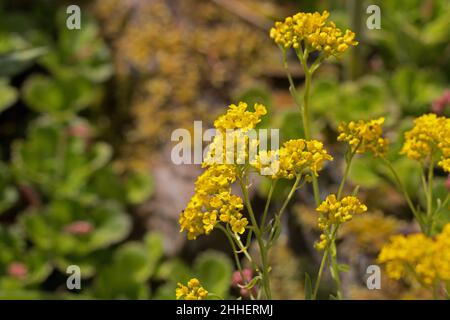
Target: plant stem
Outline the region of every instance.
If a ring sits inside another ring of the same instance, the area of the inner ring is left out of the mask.
[[[310,124],[309,105],[310,92],[312,77],[312,73],[307,64],[308,51],[306,49],[303,54],[297,51],[297,55],[303,67],[305,75],[305,85],[303,99],[303,105],[300,109],[302,116],[302,120],[304,132],[304,136],[306,140],[310,140],[311,138]],[[320,192],[317,177],[313,175],[312,178],[313,192],[316,206],[319,206],[321,201],[320,196]],[[314,70],[317,68],[316,66]]]
[[[294,183],[290,191],[281,208],[278,213],[278,216],[281,220],[281,217],[288,204],[292,198],[298,186],[301,179],[301,174],[298,174]]]
[[[386,158],[382,158],[384,164],[385,164],[392,174],[396,182],[396,183],[401,190],[410,209],[421,227],[422,231],[425,231],[424,227],[424,223],[422,218],[421,216],[414,206],[408,193],[404,185],[395,170],[392,165]]]
[[[431,159],[428,170],[428,179],[427,184],[428,182],[427,203],[427,235],[430,236],[432,232],[433,218],[433,182],[434,168],[434,164],[433,159]]]
[[[312,299],[315,300],[317,299],[317,295],[321,280],[324,268],[325,267],[328,256],[328,246],[327,246],[324,251],[321,262],[318,274],[315,285]]]
[[[311,82],[311,75],[308,69],[306,69],[305,72],[305,84],[303,100],[302,116],[303,124],[305,139],[308,140],[311,138],[310,126],[309,111],[309,98]],[[307,67],[306,64],[304,67],[308,68]]]
[[[350,155],[347,162],[346,161],[346,166],[344,174],[339,187],[337,195],[337,199],[340,200],[341,198],[342,192],[349,174],[350,169],[352,161],[356,152],[357,148],[356,147],[355,151],[351,151],[351,149],[349,150],[350,154]]]
[[[362,75],[363,69],[363,65],[362,50],[361,46],[357,46],[352,50],[348,53],[347,59],[345,61],[345,74],[346,80],[354,81]],[[362,26],[362,22],[361,13],[364,9],[363,8],[363,2],[359,0],[347,0],[348,13],[349,19],[350,17],[351,29],[361,38],[358,40],[363,41],[364,39],[364,34]]]
[[[238,177],[239,179],[240,186],[244,197],[244,201],[251,220],[251,222],[254,228],[254,232],[257,237],[260,237],[260,233],[261,233],[257,222],[255,216],[249,197],[247,188],[248,184],[247,174],[245,172],[244,175]]]
[[[260,225],[260,230],[264,230],[265,226],[265,222],[267,217],[268,211],[272,197],[277,181],[276,179],[271,181],[271,184],[266,202],[263,214]]]
[[[267,299],[271,300],[271,292],[270,285],[268,260],[267,253],[267,249],[265,245],[263,240],[261,231],[257,223],[251,204],[249,197],[247,188],[248,184],[247,174],[248,173],[244,172],[243,176],[239,176],[239,180],[241,189],[243,194],[245,204],[251,220],[251,222],[254,228],[254,232],[257,240],[261,257],[262,283],[265,294]]]
[[[324,57],[319,57],[313,64],[311,68],[312,69],[308,68],[307,61],[308,53],[306,49],[304,53],[296,49],[296,53],[301,63],[304,70],[305,76],[305,89],[303,97],[303,105],[299,100],[297,91],[291,75],[289,69],[287,60],[286,51],[284,48],[280,47],[283,57],[283,65],[286,71],[290,86],[289,90],[295,102],[301,113],[303,126],[304,136],[307,141],[311,139],[310,127],[309,110],[309,99],[312,76],[315,70],[319,67],[321,62],[323,61]],[[313,191],[316,206],[319,206],[321,201],[320,197],[320,193],[319,186],[317,178],[313,175],[312,179]]]
[[[281,52],[282,50],[283,62],[283,66],[286,72],[290,86],[290,92],[292,89],[295,90],[295,84],[294,84],[292,76],[289,70],[289,67],[287,59],[286,50],[280,46]],[[294,97],[294,100],[296,100],[296,97]]]
[[[246,278],[245,278],[243,273],[242,266],[239,259],[237,250],[233,240],[228,232],[222,225],[218,224],[217,226],[225,235],[229,241],[230,245],[231,245],[235,261],[236,265],[241,276],[242,282],[243,280],[244,285],[248,285]],[[250,289],[250,295],[253,300],[254,298]]]
[[[338,300],[343,298],[342,289],[340,278],[340,273],[338,264],[337,259],[335,239],[335,237],[333,237],[331,245],[330,258],[331,256],[331,267],[335,276],[333,277],[335,281],[336,285],[337,295]]]

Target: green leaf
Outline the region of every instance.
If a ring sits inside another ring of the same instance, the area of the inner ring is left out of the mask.
[[[32,48],[20,50],[16,50],[12,52],[4,54],[0,54],[0,77],[4,76],[11,77],[21,72],[27,68],[32,64],[34,60],[48,52],[47,48],[43,47],[38,47],[36,48]]]
[[[113,67],[110,61],[110,51],[100,34],[100,30],[95,19],[88,14],[83,14],[81,18],[82,29],[76,30],[69,30],[66,26],[67,13],[61,8],[57,13],[57,40],[50,51],[39,61],[57,78],[72,76],[79,76],[86,79],[91,83],[96,83],[103,82],[113,74]]]
[[[156,279],[163,281],[167,281],[175,284],[178,282],[182,283],[186,283],[190,278],[194,277],[193,273],[187,265],[180,259],[175,258],[170,260],[165,261],[159,266],[155,276]]]
[[[152,299],[161,300],[174,300],[175,298],[175,291],[177,286],[173,282],[169,282],[162,285],[158,287],[154,296],[152,296]]]
[[[349,175],[350,180],[355,184],[362,185],[367,188],[371,188],[379,186],[383,183],[383,179],[377,174],[377,170],[378,160],[371,157],[355,157],[352,162],[352,166]]]
[[[126,184],[125,186],[127,195],[127,199],[130,204],[137,204],[141,203],[149,197],[153,191],[154,187],[154,182],[149,174],[134,172],[128,175],[126,180]]]
[[[95,88],[84,78],[71,75],[63,78],[53,78],[42,75],[33,75],[27,79],[23,87],[23,97],[28,106],[38,112],[50,113],[56,115],[75,113],[89,105],[95,97]]]
[[[208,251],[203,253],[195,260],[194,265],[195,275],[201,282],[208,291],[222,297],[227,297],[230,286],[233,269],[230,259],[225,255],[221,253],[212,251]]]
[[[5,79],[1,79],[0,77],[0,113],[4,111],[6,109],[11,106],[16,102],[18,97],[18,93],[16,89],[13,87],[8,85],[7,80]]]
[[[153,275],[157,271],[158,264],[164,253],[163,243],[163,239],[161,235],[157,233],[152,233],[147,234],[144,238],[144,243],[147,249],[149,275]]]
[[[15,187],[10,185],[11,181],[11,174],[9,169],[4,163],[0,162],[0,214],[8,209],[17,201],[18,197],[18,193]]]
[[[20,217],[20,223],[26,231],[28,236],[35,246],[44,251],[56,255],[79,256],[86,255],[96,250],[105,248],[124,239],[129,233],[131,229],[131,224],[130,217],[122,212],[121,208],[116,204],[112,202],[97,203],[92,205],[87,205],[76,202],[76,200],[58,200],[52,202],[47,206],[37,211],[32,211]],[[81,234],[67,232],[66,228],[72,224],[80,221],[90,224],[91,230]]]
[[[305,274],[305,300],[312,300],[312,284],[311,279],[308,273],[306,271]]]
[[[149,290],[147,282],[153,273],[159,260],[162,255],[162,248],[161,237],[156,234],[147,234],[142,242],[129,242],[121,246],[114,254],[113,261],[103,267],[94,283],[93,291],[96,295],[103,298],[119,298],[140,299],[149,297]]]
[[[346,264],[338,264],[338,270],[341,272],[348,272],[350,270],[350,266]]]

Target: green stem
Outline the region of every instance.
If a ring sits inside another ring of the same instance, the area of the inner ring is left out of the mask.
[[[363,62],[362,47],[358,46],[349,51],[345,61],[345,74],[346,80],[354,81],[362,75],[363,69]],[[347,0],[348,8],[348,15],[350,19],[351,28],[358,36],[360,41],[364,40],[363,24],[363,20],[360,13],[364,10],[363,6],[363,2],[359,0]]]
[[[281,219],[281,217],[288,204],[292,198],[298,186],[301,179],[301,174],[298,174],[294,183],[289,193],[282,206],[277,215],[278,215],[279,219]]]
[[[257,222],[255,216],[249,197],[247,188],[248,184],[247,174],[245,173],[243,174],[245,175],[237,177],[239,178],[239,182],[244,198],[244,202],[245,204],[251,220],[251,222],[254,228],[254,232],[257,237],[260,237],[260,230]]]
[[[341,281],[340,280],[340,273],[337,260],[337,253],[335,241],[335,237],[333,237],[331,245],[330,258],[331,256],[331,267],[335,276],[334,281],[335,279],[337,293],[337,297],[338,299],[342,299],[343,298]]]
[[[224,233],[228,240],[232,248],[233,253],[236,265],[241,276],[241,278],[244,283],[244,285],[248,285],[246,278],[244,276],[242,266],[239,259],[237,250],[233,240],[228,232],[222,225],[218,224],[217,227]],[[250,289],[250,295],[252,300],[254,298]]]
[[[428,190],[427,195],[428,193],[427,202],[427,235],[430,236],[432,232],[433,218],[433,183],[434,167],[434,163],[432,159],[431,159],[428,170]]]
[[[339,224],[332,226],[331,238],[330,243],[330,250],[329,251],[331,263],[331,267],[333,271],[334,275],[333,279],[334,279],[336,286],[337,296],[338,300],[343,298],[342,289],[340,278],[340,273],[337,260],[337,250],[335,242],[336,240],[339,227]]]
[[[309,99],[311,83],[311,75],[308,69],[306,69],[305,72],[305,84],[303,100],[302,116],[304,131],[304,135],[306,140],[310,140],[311,136],[310,128],[309,109]]]
[[[351,151],[351,148],[350,151],[350,155],[347,162],[346,163],[346,168],[342,179],[338,190],[337,199],[340,200],[341,198],[342,192],[349,174],[350,169],[352,161],[356,152],[357,148],[356,147],[355,151]]]
[[[387,159],[383,158],[382,159],[384,164],[385,164],[392,174],[396,182],[396,183],[402,192],[408,205],[414,216],[418,222],[421,227],[422,231],[426,231],[424,229],[424,224],[423,220],[421,216],[414,206],[412,201],[404,185],[395,170],[392,165]]]
[[[313,295],[312,299],[315,300],[317,299],[317,295],[321,280],[324,268],[325,267],[328,256],[328,246],[326,246],[326,247],[323,254],[320,266],[313,293]]]
[[[295,84],[294,84],[292,76],[289,70],[289,67],[287,59],[286,50],[280,46],[281,52],[282,50],[283,62],[283,66],[286,72],[290,86],[290,92],[296,91],[295,90]],[[292,97],[295,98],[293,99],[297,101],[297,99],[296,97]],[[294,91],[291,91],[292,90]]]
[[[290,191],[281,208],[276,215],[276,218],[274,223],[270,231],[269,237],[269,241],[267,246],[270,247],[272,246],[274,239],[273,240],[274,235],[280,226],[279,225],[283,213],[293,196],[295,192],[298,188],[299,187],[299,183],[301,180],[301,174],[298,174],[296,180],[293,185]],[[300,186],[302,186],[306,181],[305,179],[304,181]]]
[[[248,183],[247,179],[247,175],[244,171],[244,175],[238,177],[240,185],[243,195],[245,204],[250,217],[252,223],[259,248],[261,259],[262,283],[265,294],[267,299],[271,300],[271,294],[269,274],[269,270],[267,253],[267,249],[264,243],[261,232],[257,223],[254,212],[252,208],[248,193],[247,187]]]
[[[273,194],[277,181],[276,179],[271,181],[271,184],[266,202],[260,226],[260,230],[264,230],[265,226],[265,222],[267,217],[268,211]]]
[[[301,108],[303,128],[304,130],[304,136],[306,140],[310,140],[311,138],[309,106],[310,91],[311,87],[312,76],[313,72],[312,73],[307,64],[308,51],[306,49],[303,54],[297,51],[297,55],[303,67],[305,75],[305,83],[303,99],[303,105]],[[317,177],[313,174],[312,178],[313,192],[316,206],[319,206],[321,202],[319,186]],[[314,67],[314,72],[320,63],[319,63]]]

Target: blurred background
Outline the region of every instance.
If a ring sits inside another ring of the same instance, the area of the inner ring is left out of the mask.
[[[392,143],[389,155],[414,200],[425,201],[417,191],[420,175],[414,162],[398,155],[404,131],[411,127],[413,118],[424,113],[450,114],[450,2],[443,0],[358,1],[230,0],[180,0],[16,1],[1,0],[0,8],[0,298],[57,299],[173,299],[177,281],[184,282],[192,276],[199,278],[208,290],[224,297],[235,298],[240,293],[232,279],[234,269],[227,241],[218,232],[191,242],[179,233],[178,216],[194,192],[194,180],[202,170],[196,165],[174,165],[170,159],[172,131],[177,128],[193,129],[193,120],[201,120],[210,127],[215,117],[224,112],[226,105],[240,101],[264,103],[270,112],[263,126],[280,129],[282,141],[303,135],[300,116],[290,96],[279,50],[268,36],[268,31],[275,21],[300,11],[330,11],[332,20],[340,27],[353,29],[360,44],[340,58],[327,62],[315,76],[312,90],[313,136],[322,139],[337,161],[320,176],[323,193],[333,192],[341,177],[343,147],[335,141],[338,122],[386,116],[386,136]],[[379,163],[365,156],[357,158],[351,172],[351,187],[361,185],[360,193],[371,212],[355,219],[343,228],[339,243],[340,260],[351,267],[342,280],[346,295],[350,299],[385,299],[430,298],[427,292],[401,282],[393,282],[382,276],[382,290],[368,290],[366,286],[366,267],[374,262],[381,247],[393,234],[414,232],[418,229],[401,195],[395,188],[391,177]],[[283,233],[271,256],[274,299],[303,299],[304,273],[316,274],[321,256],[312,247],[320,232],[316,229],[317,215],[310,192],[300,192],[289,208]],[[69,291],[66,287],[68,265],[81,266],[82,289]],[[67,7],[76,3],[81,9],[81,30],[70,30],[66,27]],[[381,7],[381,29],[368,30],[366,7],[375,3]],[[267,181],[259,180],[254,183],[252,198],[256,207],[263,206],[268,189]],[[449,192],[449,181],[443,172],[437,172],[435,196]],[[304,78],[300,67],[292,55],[289,66],[300,89]],[[327,274],[320,296],[326,298],[334,288]],[[275,197],[281,202],[288,188],[279,184]],[[444,211],[438,221],[442,225],[450,221],[450,211]]]

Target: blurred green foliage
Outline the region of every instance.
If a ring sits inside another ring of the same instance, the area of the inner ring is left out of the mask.
[[[190,264],[181,258],[167,258],[164,253],[162,237],[153,230],[141,236],[133,234],[134,223],[133,210],[153,193],[154,185],[151,176],[138,172],[118,172],[115,163],[117,152],[110,144],[103,142],[98,123],[92,120],[91,113],[106,97],[105,85],[116,72],[110,43],[104,42],[98,22],[88,14],[83,14],[82,30],[68,30],[65,26],[65,9],[55,10],[55,2],[47,1],[45,5],[37,3],[24,5],[23,10],[11,10],[0,4],[0,115],[25,109],[27,114],[16,126],[12,143],[5,138],[0,156],[0,298],[26,298],[173,299],[176,284],[197,276],[208,290],[224,298],[228,297],[233,266],[228,257],[217,252],[209,251],[199,254]],[[355,56],[363,65],[362,76],[349,80],[345,73],[352,61],[336,61],[315,76],[312,89],[311,108],[314,118],[314,136],[321,136],[334,153],[341,152],[335,140],[338,122],[386,116],[386,132],[391,142],[389,157],[410,194],[421,202],[426,201],[418,191],[420,169],[415,163],[399,155],[404,132],[411,127],[413,117],[430,111],[431,104],[449,87],[450,64],[449,40],[450,36],[450,2],[445,0],[423,1],[400,0],[396,1],[373,1],[381,7],[381,30],[357,30],[361,52]],[[260,126],[279,128],[282,141],[302,136],[300,112],[277,99],[273,84],[280,88],[279,75],[266,81],[274,75],[258,70],[259,81],[234,95],[238,101],[265,103],[271,115]],[[387,171],[376,161],[367,157],[357,157],[350,173],[352,183],[371,189],[383,189],[395,183]],[[226,79],[227,86],[217,91],[224,95],[239,77],[234,75],[234,68],[245,74],[249,70],[240,70],[255,53],[252,46],[248,56],[239,57],[240,50],[232,50],[231,59],[245,58],[242,64],[226,63],[206,51],[202,74]],[[307,11],[328,9],[339,25],[352,26],[346,2],[316,1],[301,2],[284,0],[272,3],[291,9]],[[65,289],[66,269],[71,264],[80,265],[84,288],[76,295]],[[170,87],[170,97],[183,92],[187,80],[175,63],[163,77],[164,84],[177,80],[178,86]],[[443,172],[437,172],[434,196],[441,199],[447,191]],[[450,220],[450,211],[444,208],[437,218],[438,229]],[[206,102],[215,104],[210,95],[196,94],[205,88],[198,86],[192,99],[206,96]],[[264,180],[259,186],[259,192],[265,197],[270,186]],[[152,80],[150,59],[143,57],[150,70],[145,72],[143,78]],[[274,197],[279,198],[286,190],[281,182],[276,188]],[[226,40],[234,29],[227,26],[219,34]],[[340,173],[327,173],[332,188]],[[233,42],[239,43],[248,33],[246,27]],[[169,121],[182,108],[169,110]],[[141,126],[147,130],[149,120],[143,118]],[[193,113],[190,100],[184,111]],[[204,33],[207,40],[214,40],[214,34]],[[301,86],[302,76],[297,75],[295,80]],[[210,45],[211,50],[220,51],[217,45]],[[183,53],[179,64],[183,67],[185,57]],[[187,65],[197,68],[197,60]],[[365,9],[361,14],[364,29]],[[223,72],[209,72],[214,67]],[[145,101],[159,96],[151,94]],[[131,81],[135,70],[130,67]],[[156,116],[150,111],[150,121]]]
[[[94,19],[83,13],[82,30],[68,30],[65,26],[66,12],[61,8],[44,23],[30,12],[14,12],[0,11],[0,113],[17,104],[24,104],[33,114],[33,119],[28,123],[22,137],[13,140],[8,151],[9,155],[0,160],[0,212],[5,220],[0,220],[0,298],[53,298],[146,299],[152,297],[151,282],[160,266],[164,255],[162,236],[150,231],[140,240],[127,241],[132,235],[133,219],[128,210],[146,200],[153,192],[153,181],[148,174],[140,172],[118,173],[114,166],[114,151],[109,144],[99,141],[95,125],[82,112],[98,103],[104,93],[104,84],[113,73],[109,49],[100,36],[100,31]],[[209,283],[225,295],[229,286],[232,268],[228,258],[209,254],[198,260],[198,272],[210,277]],[[69,265],[79,265],[83,280],[82,289],[77,296],[65,289],[66,270]],[[167,279],[165,294],[157,293],[160,298],[173,298],[176,284],[173,279]],[[218,275],[212,268],[219,270]]]

